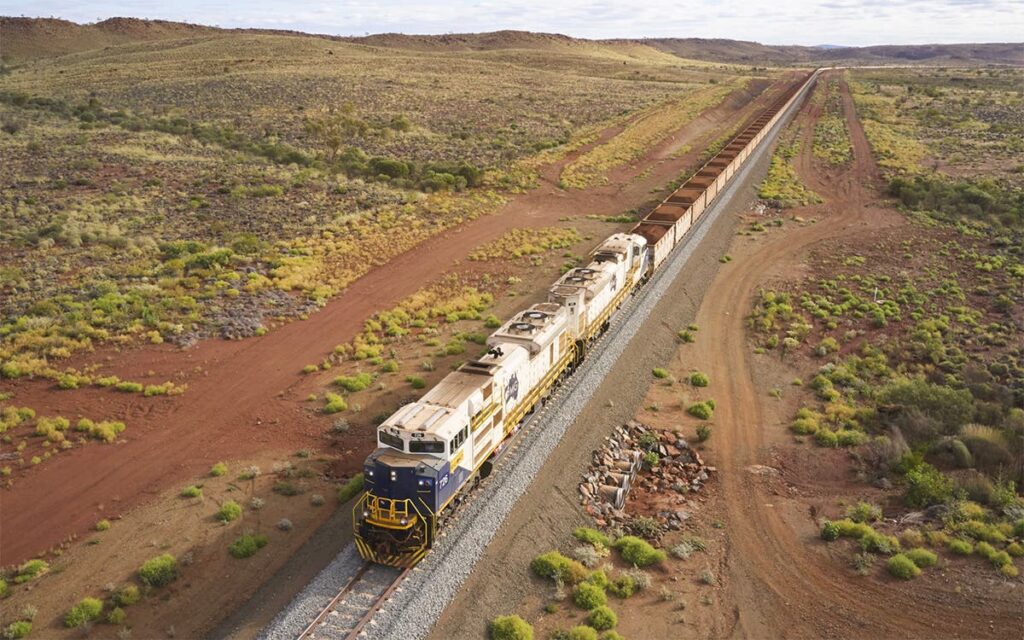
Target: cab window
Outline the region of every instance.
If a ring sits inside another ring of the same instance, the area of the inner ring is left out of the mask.
[[[468,427],[464,427],[463,429],[456,434],[453,438],[451,442],[451,451],[454,453],[463,443],[468,437],[468,433],[469,431]]]
[[[383,444],[399,450],[400,451],[404,451],[404,441],[398,436],[382,431],[378,431],[379,441]]]
[[[443,454],[445,451],[445,446],[444,442],[434,441],[412,440],[409,447],[410,452],[415,453],[439,453]]]

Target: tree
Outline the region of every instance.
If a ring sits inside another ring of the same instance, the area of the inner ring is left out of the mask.
[[[368,131],[369,125],[356,115],[355,107],[351,102],[347,102],[338,107],[331,106],[323,110],[317,116],[306,119],[305,128],[308,135],[319,142],[324,148],[327,161],[333,163],[340,149],[352,138],[363,135]]]

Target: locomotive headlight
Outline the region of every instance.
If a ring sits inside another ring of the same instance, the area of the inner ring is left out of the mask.
[[[393,470],[390,473],[390,477],[391,481],[396,481],[397,479],[397,472]]]
[[[370,514],[368,510],[364,510],[362,513],[363,518],[368,518]]]
[[[408,524],[408,520],[406,518],[402,518],[401,520],[400,518],[400,523],[403,527],[404,526]]]
[[[418,486],[425,486],[426,483],[424,479],[419,479],[418,482]]]
[[[374,475],[374,470],[370,469],[369,468],[366,472],[367,475],[371,477],[375,476]]]

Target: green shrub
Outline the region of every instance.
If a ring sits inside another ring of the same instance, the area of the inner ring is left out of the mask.
[[[970,468],[974,466],[973,456],[967,446],[960,440],[957,439],[952,441],[950,446],[952,454],[958,468]]]
[[[633,595],[637,590],[637,586],[635,581],[631,576],[623,574],[612,581],[608,588],[612,594],[620,598],[626,599]]]
[[[862,548],[866,551],[884,554],[892,554],[900,550],[900,544],[898,540],[895,536],[887,536],[872,530],[870,533],[861,537],[859,542]]]
[[[112,599],[115,605],[121,607],[129,606],[135,604],[140,600],[141,596],[140,592],[137,586],[133,585],[125,585],[115,593]]]
[[[609,630],[604,633],[600,635],[600,640],[625,640],[624,636],[614,631]]]
[[[1006,577],[1010,579],[1017,578],[1019,574],[1019,570],[1012,564],[1005,564],[1000,567],[1000,572]]]
[[[490,640],[533,640],[533,629],[531,625],[517,615],[496,617],[489,625],[488,631]]]
[[[1013,542],[1006,546],[1006,552],[1012,557],[1024,557],[1024,544],[1017,542]]]
[[[614,628],[617,624],[617,617],[613,610],[606,606],[597,606],[591,610],[587,618],[588,625],[595,629],[600,630],[606,630]]]
[[[922,508],[935,504],[945,503],[951,499],[953,491],[953,481],[929,464],[923,463],[917,467],[907,472],[905,477],[906,481],[905,500],[910,507]]]
[[[666,559],[666,554],[663,550],[656,549],[647,542],[635,536],[624,536],[616,540],[613,546],[619,550],[624,560],[639,567],[643,567],[662,562]]]
[[[837,540],[840,536],[840,527],[832,521],[826,520],[822,524],[820,536],[823,540],[828,542]]]
[[[687,330],[680,330],[677,335],[680,340],[684,343],[691,343],[695,342],[695,337],[691,331]]]
[[[6,580],[0,578],[0,599],[6,598],[9,594],[9,586]]]
[[[567,558],[557,551],[550,551],[535,558],[531,563],[531,570],[540,577],[563,581],[571,584],[575,584],[585,579],[588,573],[585,567],[577,561]]]
[[[223,476],[228,473],[228,468],[226,464],[222,462],[218,462],[212,466],[210,471],[210,475],[214,477],[219,477]]]
[[[812,435],[818,432],[820,427],[818,421],[813,418],[810,417],[806,418],[798,418],[791,423],[790,428],[796,435]]]
[[[181,497],[191,498],[202,497],[202,490],[199,486],[191,485],[185,488],[180,492]]]
[[[603,589],[598,586],[591,583],[583,582],[575,586],[573,593],[573,600],[576,605],[582,609],[586,610],[590,610],[607,603],[607,597]]]
[[[578,625],[580,626],[575,626],[570,629],[567,636],[568,640],[598,640],[598,635],[596,630],[588,626]]]
[[[230,522],[235,520],[242,515],[242,508],[238,503],[232,500],[229,500],[222,504],[216,515],[216,519],[225,522]]]
[[[119,625],[123,624],[126,620],[126,614],[124,610],[120,607],[116,607],[107,615],[107,622],[114,625]]]
[[[266,545],[268,541],[267,537],[263,535],[244,534],[229,546],[229,553],[235,558],[240,559],[249,558]]]
[[[95,524],[95,530],[100,532],[109,530],[112,524],[106,519],[102,519]]]
[[[347,410],[348,409],[348,405],[345,399],[340,395],[329,392],[325,394],[325,399],[326,403],[322,410],[327,414],[332,414]]]
[[[974,549],[972,543],[966,540],[958,538],[955,538],[949,541],[949,548],[952,553],[959,555],[970,555]]]
[[[710,420],[713,414],[713,404],[709,401],[704,401],[692,405],[687,408],[687,412],[692,416],[704,420]]]
[[[709,383],[709,379],[707,375],[701,372],[695,372],[690,376],[689,380],[692,386],[697,387],[707,387]]]
[[[865,523],[876,522],[882,519],[882,509],[876,505],[862,501],[846,509],[846,516],[854,522]]]
[[[373,379],[371,374],[364,372],[360,372],[353,376],[340,376],[334,379],[334,384],[343,388],[350,392],[357,392],[367,389],[372,383]]]
[[[139,569],[139,576],[143,584],[154,587],[160,587],[165,586],[176,579],[178,576],[178,570],[177,561],[175,557],[169,554],[163,554],[146,561]]]
[[[34,559],[25,562],[19,567],[14,579],[14,584],[21,584],[27,582],[44,574],[49,571],[49,567],[48,563],[40,559]]]
[[[907,551],[902,554],[912,560],[914,564],[921,568],[932,567],[937,563],[937,555],[929,550],[921,548],[915,548]]]
[[[838,437],[836,433],[827,428],[820,428],[814,435],[816,443],[820,446],[828,448],[834,448],[838,446]]]
[[[143,392],[144,388],[142,384],[134,382],[119,382],[114,385],[115,389],[122,392],[131,393],[138,393]]]
[[[922,571],[918,567],[910,558],[903,554],[897,554],[889,559],[887,566],[889,573],[895,577],[904,580],[909,580],[919,575]]]
[[[88,622],[96,621],[102,613],[103,605],[101,600],[87,597],[83,599],[70,610],[63,620],[66,627],[71,628],[79,627]]]
[[[594,529],[586,527],[579,527],[574,530],[573,534],[576,539],[582,542],[594,545],[600,544],[606,547],[610,547],[612,543],[611,539],[606,535]]]
[[[849,447],[852,446],[859,446],[865,444],[869,438],[864,432],[854,429],[841,429],[834,433],[836,433],[837,442],[839,446]]]
[[[958,525],[959,531],[966,534],[975,539],[991,543],[1000,543],[1005,541],[1006,537],[998,527],[994,525],[989,525],[983,522],[976,520],[969,520]]]
[[[655,378],[662,379],[669,377],[670,373],[667,369],[661,368],[653,368],[652,373]]]
[[[19,620],[9,624],[4,630],[3,635],[5,639],[12,640],[19,640],[28,636],[32,629],[32,622],[25,620]]]
[[[705,423],[700,425],[696,429],[696,435],[699,442],[705,442],[711,437],[712,433],[712,429],[710,425]]]
[[[590,575],[586,578],[585,582],[592,584],[601,588],[602,589],[607,589],[611,583],[605,571],[599,569],[590,573]]]
[[[410,376],[405,379],[410,385],[414,389],[423,389],[426,385],[426,384],[423,378],[416,376]]]
[[[387,360],[381,368],[382,371],[386,373],[396,373],[399,369],[399,364],[395,359]]]
[[[343,485],[338,489],[337,498],[340,503],[345,503],[355,497],[363,491],[364,485],[364,474],[361,472],[351,478]]]
[[[307,374],[311,374],[316,372],[320,369],[317,365],[309,364],[302,367],[302,373]]]

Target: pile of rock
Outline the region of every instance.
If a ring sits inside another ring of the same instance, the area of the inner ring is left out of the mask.
[[[656,430],[636,421],[631,421],[625,425],[617,427],[601,448],[594,453],[592,464],[584,475],[579,488],[581,499],[586,512],[593,518],[598,526],[628,527],[634,516],[626,512],[626,495],[631,492],[654,495],[660,508],[653,517],[664,529],[680,529],[689,516],[689,510],[673,507],[689,507],[688,494],[699,492],[716,468],[705,465],[699,453],[691,448],[684,438],[674,432]]]

